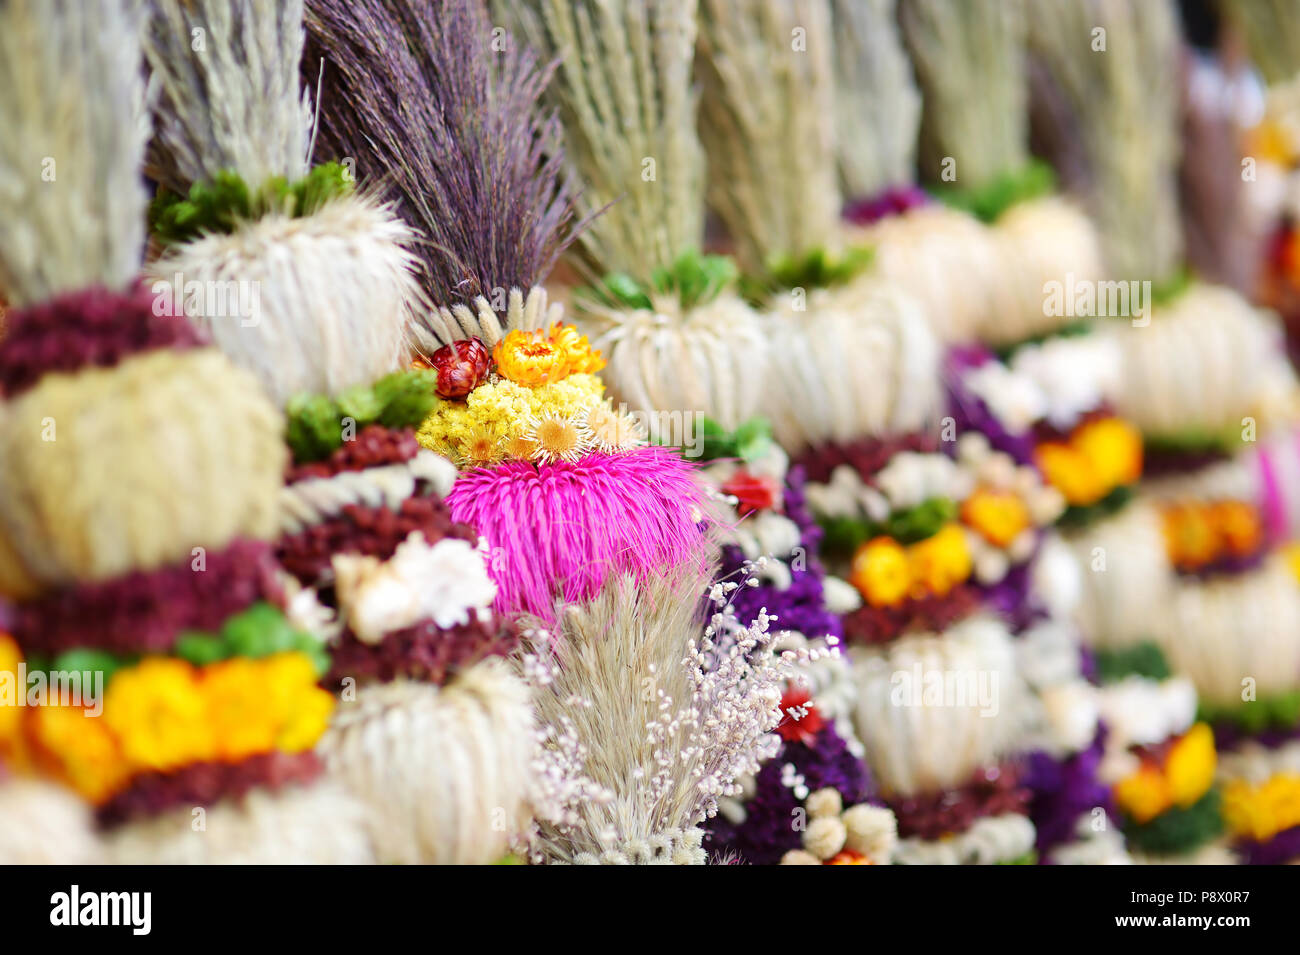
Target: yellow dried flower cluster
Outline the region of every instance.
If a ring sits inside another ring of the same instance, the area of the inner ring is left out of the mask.
[[[259,659],[237,657],[198,668],[181,659],[150,657],[113,675],[106,689],[102,716],[97,718],[80,706],[51,704],[26,709],[28,741],[43,766],[93,803],[101,803],[127,786],[138,773],[172,771],[190,764],[213,761],[235,763],[252,756],[277,750],[295,754],[312,748],[325,730],[334,705],[333,696],[316,685],[317,675],[311,659],[299,652],[283,652]]]
[[[466,467],[490,465],[509,458],[539,461],[570,460],[587,449],[615,450],[643,443],[640,430],[631,420],[613,410],[605,396],[603,383],[594,374],[578,373],[533,388],[499,377],[474,389],[463,402],[444,402],[427,418],[417,433],[421,445]],[[600,424],[600,434],[596,436],[586,422],[590,415]]]

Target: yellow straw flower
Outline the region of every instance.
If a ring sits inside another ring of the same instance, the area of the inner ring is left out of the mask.
[[[1217,762],[1213,733],[1206,723],[1198,723],[1179,739],[1171,749],[1165,763],[1165,773],[1169,781],[1170,794],[1173,801],[1184,808],[1190,807],[1204,795],[1213,783]]]
[[[1223,816],[1229,832],[1235,837],[1245,837],[1258,841],[1268,840],[1278,833],[1300,825],[1300,775],[1292,773],[1281,773],[1258,785],[1245,780],[1233,780],[1225,785],[1223,791]]]
[[[923,589],[916,596],[924,596],[926,592],[939,596],[945,596],[956,586],[969,578],[974,567],[965,536],[958,524],[948,523],[932,536],[913,545],[907,550],[915,585]]]
[[[18,674],[22,656],[17,644],[7,633],[0,633],[0,680],[12,690],[14,705],[6,705],[8,700],[0,693],[0,755],[15,748],[19,733],[23,708],[19,705],[26,692],[26,687],[19,684]]]
[[[1113,790],[1117,804],[1139,824],[1145,823],[1164,812],[1174,804],[1168,781],[1158,767],[1145,763],[1137,772],[1120,781]]]
[[[265,680],[275,705],[270,708],[278,715],[275,744],[277,749],[290,753],[307,751],[314,747],[326,729],[335,704],[333,695],[317,686],[315,670],[309,658],[301,653],[292,652],[277,654],[264,660]]]
[[[269,752],[274,748],[276,727],[274,714],[269,712],[269,688],[266,684],[263,661],[242,657],[237,657],[202,668],[202,688],[215,738],[217,757],[232,762]]]
[[[867,542],[859,549],[852,562],[850,581],[859,591],[867,602],[874,607],[897,606],[906,598],[913,584],[912,570],[907,553],[897,541],[888,537],[879,537]]]
[[[1143,448],[1141,435],[1132,425],[1120,418],[1104,418],[1086,423],[1075,431],[1070,442],[1091,464],[1106,493],[1118,486],[1134,483],[1142,476]]]
[[[38,761],[52,775],[64,781],[90,802],[97,804],[107,800],[125,785],[133,769],[125,758],[116,738],[103,717],[90,717],[82,707],[51,704],[32,708],[29,727]]]
[[[561,380],[572,371],[566,349],[544,333],[515,330],[506,335],[497,345],[493,352],[493,357],[500,375],[521,385],[532,387]]]
[[[184,661],[165,658],[152,658],[114,674],[107,688],[102,719],[121,743],[125,757],[132,765],[141,769],[168,771],[196,761],[213,759],[217,751],[212,726],[208,719],[207,700],[199,685],[194,668]]]
[[[588,373],[593,374],[603,369],[606,364],[599,350],[592,349],[586,336],[580,334],[575,326],[557,323],[551,327],[548,337],[564,355],[570,373]]]

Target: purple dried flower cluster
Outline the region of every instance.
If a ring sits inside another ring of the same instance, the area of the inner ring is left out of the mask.
[[[842,637],[842,625],[839,617],[825,609],[822,578],[818,571],[792,569],[790,586],[782,590],[769,583],[762,583],[756,587],[741,587],[733,593],[731,599],[737,619],[746,624],[751,624],[763,609],[775,619],[774,629],[778,631],[794,630],[811,639],[827,635]],[[738,574],[745,562],[738,548],[728,547],[724,553],[724,568],[732,568]]]
[[[1106,730],[1102,726],[1089,747],[1065,759],[1060,759],[1041,751],[1036,751],[1025,756],[1021,784],[1031,791],[1030,814],[1037,833],[1036,846],[1041,859],[1045,861],[1053,849],[1073,840],[1078,818],[1100,806],[1114,820],[1115,810],[1110,788],[1098,779],[1098,768],[1102,759]]]
[[[1293,827],[1277,834],[1265,841],[1244,840],[1236,843],[1233,847],[1240,856],[1243,864],[1250,865],[1281,865],[1290,864],[1300,857],[1300,827]]]
[[[1048,618],[1049,614],[1045,606],[1032,590],[1032,569],[1036,554],[1023,563],[1012,565],[1002,579],[994,585],[979,585],[984,605],[1002,618],[1013,634],[1021,634],[1034,625]]]
[[[984,401],[964,385],[963,374],[997,358],[981,346],[957,346],[950,349],[945,359],[944,377],[948,393],[949,412],[953,416],[958,434],[973,431],[984,435],[994,450],[1007,454],[1019,465],[1028,465],[1034,462],[1035,437],[1031,432],[1017,433],[1010,432],[992,412]]]
[[[1248,730],[1236,723],[1225,720],[1216,720],[1210,723],[1214,736],[1216,750],[1220,753],[1231,752],[1246,743],[1256,744],[1271,749],[1277,748],[1300,738],[1300,725],[1284,727],[1270,727],[1260,730]]]
[[[540,64],[533,53],[509,37],[503,49],[493,48],[493,27],[480,0],[308,0],[305,18],[308,35],[301,69],[306,86],[316,88],[324,60],[316,150],[317,160],[353,158],[359,178],[395,201],[399,215],[429,239],[420,248],[426,289],[435,305],[447,305],[484,295],[495,305],[494,288],[529,288],[544,278],[577,231],[574,188],[565,172],[561,129],[558,119],[537,105],[554,69]]]
[[[824,788],[833,788],[839,792],[846,806],[867,802],[875,802],[871,777],[864,763],[848,751],[846,743],[828,722],[817,734],[811,744],[787,742],[773,759],[766,762],[755,776],[755,794],[744,804],[745,820],[739,823],[730,822],[721,813],[706,823],[705,848],[712,852],[734,852],[745,862],[756,865],[775,865],[787,851],[801,847],[801,833],[793,828],[793,811],[804,803],[791,781],[797,782],[800,792],[811,793]],[[793,765],[794,772],[802,781],[794,781],[785,768]]]
[[[52,655],[78,647],[92,647],[117,653],[167,653],[183,630],[217,631],[228,618],[262,599],[279,605],[284,600],[270,543],[239,539],[223,550],[206,552],[202,571],[194,569],[191,560],[151,572],[136,572],[108,581],[75,585],[15,606],[12,612],[12,634],[26,652]]]
[[[796,467],[787,474],[783,499],[785,516],[798,525],[805,564],[801,569],[790,565],[791,583],[785,590],[761,581],[757,587],[740,587],[730,596],[736,617],[744,624],[751,624],[763,609],[776,620],[775,630],[794,630],[810,638],[828,635],[843,637],[843,629],[840,617],[826,609],[823,585],[824,569],[815,558],[823,533],[807,505],[803,489],[805,482],[802,469]],[[747,561],[739,547],[729,546],[723,549],[719,580],[739,579],[746,571]],[[783,560],[789,555],[775,555]]]
[[[866,226],[891,216],[902,214],[930,203],[930,198],[923,189],[915,185],[906,185],[889,188],[874,196],[854,199],[846,202],[841,212],[842,218],[851,225]]]
[[[65,294],[44,303],[8,313],[5,320],[7,328],[0,350],[0,395],[11,397],[33,386],[46,372],[74,372],[87,367],[113,367],[124,359],[146,351],[198,347],[206,343],[200,332],[181,316],[155,316],[153,296],[146,285],[139,284],[123,293],[98,286]]]

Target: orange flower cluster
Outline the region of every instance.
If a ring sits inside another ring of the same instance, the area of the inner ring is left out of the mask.
[[[1138,771],[1116,784],[1114,794],[1118,805],[1139,824],[1149,821],[1175,805],[1184,808],[1192,806],[1208,791],[1213,782],[1217,763],[1217,756],[1212,732],[1207,724],[1197,723],[1168,750],[1162,763],[1144,761]]]
[[[534,387],[559,381],[571,374],[593,374],[606,367],[600,351],[592,349],[586,336],[581,335],[574,326],[557,323],[547,331],[512,331],[498,343],[493,352],[493,358],[501,375],[511,381],[527,387]]]
[[[1251,503],[1229,500],[1212,502],[1189,502],[1170,505],[1164,508],[1162,514],[1167,553],[1176,568],[1183,571],[1196,571],[1229,557],[1244,558],[1257,554],[1263,543],[1263,528],[1258,512]]]
[[[994,546],[1005,549],[1024,531],[1033,524],[1028,506],[1016,492],[980,487],[962,503],[961,512],[962,521]]]
[[[147,771],[168,772],[198,762],[217,761],[234,762],[275,750],[294,753],[311,749],[325,730],[334,705],[333,696],[316,685],[316,671],[310,659],[300,652],[284,652],[257,659],[238,657],[200,667],[176,658],[153,657],[113,674],[105,691],[100,715],[80,706],[48,704],[25,709],[25,738],[33,762],[70,785],[93,803],[101,803],[126,787],[134,775]]]
[[[1047,481],[1061,492],[1070,505],[1085,506],[1097,503],[1117,488],[1136,482],[1141,477],[1143,457],[1141,435],[1131,425],[1119,418],[1103,418],[1086,422],[1078,427],[1065,442],[1045,442],[1036,449],[1036,463]]]
[[[964,533],[958,524],[948,523],[929,538],[905,547],[891,537],[877,537],[864,543],[854,556],[849,579],[872,607],[897,606],[908,598],[921,599],[927,596],[943,596],[971,576],[973,564]]]
[[[1232,780],[1223,789],[1223,814],[1227,828],[1232,835],[1263,842],[1283,831],[1300,825],[1300,775],[1293,773],[1280,773],[1259,784],[1242,779]]]

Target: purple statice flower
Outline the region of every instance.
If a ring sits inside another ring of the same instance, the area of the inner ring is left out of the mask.
[[[1104,726],[1099,726],[1097,733],[1089,747],[1063,760],[1041,751],[1036,751],[1025,756],[1021,784],[1031,791],[1030,815],[1037,833],[1036,846],[1041,861],[1048,861],[1053,849],[1073,840],[1078,818],[1100,806],[1113,821],[1115,814],[1110,788],[1098,779],[1098,768],[1102,757],[1106,732]]]
[[[797,566],[784,555],[776,555],[790,564],[791,583],[784,591],[763,580],[756,587],[742,586],[730,596],[737,618],[745,625],[752,624],[764,608],[769,615],[776,617],[775,629],[797,631],[810,638],[828,635],[843,638],[842,620],[826,608],[823,583],[825,571],[816,558],[823,531],[814,519],[804,494],[805,477],[802,468],[794,467],[787,474],[783,500],[785,516],[795,523],[800,532],[801,564]],[[741,580],[745,556],[736,546],[727,546],[723,551],[719,579]]]
[[[857,226],[867,226],[888,217],[905,213],[911,210],[928,204],[931,200],[922,188],[912,184],[888,188],[873,196],[849,200],[844,206],[841,214],[844,221]]]
[[[822,577],[819,571],[808,569],[799,570],[791,569],[791,584],[783,590],[763,581],[757,587],[741,586],[729,596],[738,620],[744,625],[750,625],[758,618],[759,612],[765,608],[768,615],[777,618],[772,629],[797,631],[809,638],[831,635],[842,638],[843,630],[840,618],[825,608]],[[744,557],[737,548],[729,547],[725,550],[722,576],[726,580],[729,567],[734,574],[739,572]]]
[[[1032,568],[1036,554],[1025,561],[1011,566],[1005,576],[995,584],[979,587],[983,603],[1003,619],[1014,634],[1020,634],[1037,623],[1049,617],[1047,609],[1032,591]]]
[[[801,847],[801,833],[793,827],[794,810],[802,806],[807,794],[826,788],[834,788],[840,793],[845,807],[866,802],[878,805],[869,771],[863,762],[850,752],[844,739],[827,722],[809,744],[793,741],[784,743],[778,755],[763,765],[756,777],[754,795],[745,803],[746,819],[738,824],[730,822],[721,814],[706,822],[705,848],[714,853],[734,852],[750,865],[776,865],[787,851]],[[795,774],[803,778],[798,791],[787,783],[786,765],[792,766]]]
[[[1300,826],[1287,829],[1262,842],[1247,839],[1237,842],[1233,847],[1241,857],[1244,865],[1281,865],[1288,864],[1300,857]]]
[[[1020,465],[1034,464],[1035,436],[1030,432],[1018,433],[1010,431],[993,413],[986,403],[966,387],[964,380],[965,373],[998,358],[980,345],[969,346],[955,346],[949,349],[945,358],[943,373],[948,396],[948,409],[955,421],[958,433],[973,431],[983,434],[994,449],[1007,454]]]

